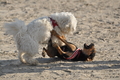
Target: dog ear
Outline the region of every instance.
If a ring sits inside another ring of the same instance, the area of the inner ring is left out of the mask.
[[[92,48],[94,45],[92,42],[89,46],[89,48]]]
[[[84,45],[85,50],[86,49],[88,49],[88,47],[86,43]]]
[[[93,47],[95,45],[92,43],[89,45],[88,46],[85,42],[84,47],[85,49],[89,49]]]

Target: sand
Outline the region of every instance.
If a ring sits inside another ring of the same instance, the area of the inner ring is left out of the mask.
[[[0,80],[120,80],[120,0],[0,0]],[[50,57],[43,58],[41,54],[42,48],[43,47],[47,45],[42,45],[40,48],[39,53],[34,57],[39,60],[39,64],[36,66],[31,66],[23,64],[20,63],[17,57],[18,53],[15,43],[12,36],[5,34],[5,30],[2,25],[6,22],[10,22],[17,18],[22,20],[26,22],[26,24],[37,18],[50,15],[52,13],[57,12],[61,12],[65,11],[71,12],[74,14],[78,21],[77,28],[76,32],[72,35],[67,36],[67,40],[70,41],[75,44],[80,48],[82,49],[84,43],[94,43],[95,45],[96,51],[96,55],[93,61],[91,62],[87,62],[79,61],[75,62],[71,61],[66,61],[58,59],[48,58]]]

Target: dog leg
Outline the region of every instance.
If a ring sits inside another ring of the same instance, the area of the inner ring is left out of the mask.
[[[36,65],[36,62],[38,61],[33,60],[31,56],[26,53],[22,52],[19,52],[18,59],[19,57],[19,59],[22,63],[27,64]]]
[[[69,43],[66,41],[64,36],[60,36],[56,31],[52,30],[51,33],[51,34],[55,36],[59,39],[64,43],[66,44],[64,45],[67,45],[73,52],[76,48],[76,46],[74,46],[74,45]]]
[[[39,62],[37,60],[33,59],[33,56],[29,55],[31,54],[25,53],[24,57],[26,61],[26,63],[30,64],[31,65],[36,66]]]
[[[67,53],[63,51],[60,47],[61,46],[59,46],[55,43],[53,43],[53,47],[55,47],[58,51],[60,54],[60,55],[65,54]]]
[[[92,59],[87,58],[86,62],[87,61],[92,61]]]
[[[71,52],[65,52],[59,47],[61,46],[58,46],[55,42],[53,45],[58,51],[60,55],[65,54],[69,56],[73,55],[72,54]]]
[[[19,57],[20,62],[26,64],[26,62],[24,58],[23,57],[25,53],[21,52],[19,52],[18,59]]]
[[[44,48],[43,47],[42,56],[45,57],[45,55],[47,52],[48,51]]]
[[[56,56],[56,54],[54,54],[54,52],[48,50],[44,48],[43,47],[42,55],[44,58],[46,53],[49,57],[53,57],[52,58]]]

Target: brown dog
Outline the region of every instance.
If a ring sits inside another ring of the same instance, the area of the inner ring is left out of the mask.
[[[45,57],[45,54],[46,52],[49,57],[55,57],[56,56],[62,59],[70,60],[79,61],[92,61],[95,56],[95,51],[94,44],[92,43],[89,45],[84,44],[84,46],[83,50],[82,50],[78,48],[73,44],[69,42],[67,42],[63,36],[59,36],[54,30],[52,32],[51,30],[51,35],[54,36],[55,36],[59,39],[64,43],[65,43],[65,45],[60,47],[60,45],[59,47],[56,43],[52,44],[51,38],[48,43],[47,49],[43,48],[43,52],[42,53],[43,57]]]

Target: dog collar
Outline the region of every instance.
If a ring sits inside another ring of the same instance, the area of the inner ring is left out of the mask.
[[[49,17],[52,23],[53,28],[55,28],[57,25],[59,27],[56,21],[53,19]]]
[[[56,26],[61,30],[59,31],[63,32],[56,21],[56,20],[53,19],[49,17],[52,23],[53,28],[55,28]]]
[[[74,59],[77,55],[80,56],[80,50],[82,50],[78,48],[70,57],[66,58],[68,60]]]

